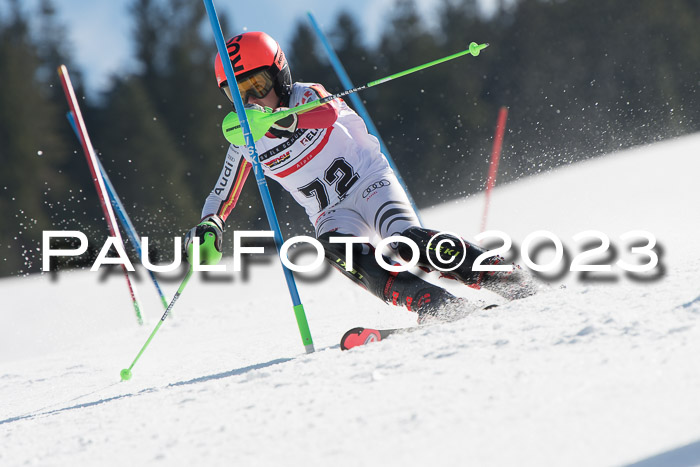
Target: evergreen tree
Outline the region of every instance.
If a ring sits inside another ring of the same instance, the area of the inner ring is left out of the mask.
[[[362,85],[380,77],[377,73],[376,60],[372,52],[365,43],[361,29],[352,15],[346,11],[341,11],[338,16],[335,25],[328,36],[332,46],[354,86]],[[374,108],[381,90],[371,88],[361,92],[358,97],[362,100],[366,107]],[[352,100],[345,99],[347,104],[353,107]]]
[[[440,65],[435,71],[442,90],[439,96],[439,123],[445,136],[441,149],[444,160],[451,164],[446,173],[449,182],[445,184],[445,193],[448,197],[461,196],[481,189],[486,179],[494,123],[500,106],[506,104],[501,96],[491,93],[492,83],[499,78],[494,72],[494,65],[498,60],[499,27],[484,20],[479,12],[479,6],[477,0],[462,0],[458,1],[442,0],[438,16],[442,36],[438,38],[442,56],[451,54],[467,48],[471,42],[489,43],[490,47],[476,58],[466,57]]]
[[[213,69],[216,48],[213,41],[202,38],[204,11],[200,4],[178,0],[170,0],[164,4],[148,0],[136,0],[131,9],[136,25],[135,33],[140,72],[115,81],[101,113],[100,135],[101,147],[110,164],[105,163],[116,176],[115,187],[135,211],[131,216],[143,226],[140,230],[166,240],[165,251],[170,251],[170,240],[173,235],[180,235],[199,220],[202,203],[215,182],[223,162],[227,144],[221,133],[220,124],[228,110],[225,99],[217,89]],[[167,11],[167,28],[163,23]],[[244,217],[250,212],[243,211]]]
[[[379,77],[375,70],[376,64],[372,53],[365,42],[361,29],[353,15],[347,11],[341,11],[337,17],[335,25],[332,30],[328,35],[334,49],[349,76],[355,85],[361,85]]]
[[[438,28],[424,21],[413,0],[396,0],[377,45],[367,44],[356,18],[342,11],[327,34],[351,78],[357,85],[463,50],[472,41],[492,44],[480,57],[456,60],[360,93],[420,206],[482,189],[497,108],[503,104],[511,108],[500,176],[501,182],[630,145],[700,130],[700,4],[695,0],[640,0],[634,3],[599,0],[531,0],[501,1],[495,17],[477,15],[477,0],[443,0],[435,12]],[[60,63],[68,64],[90,134],[115,185],[141,233],[166,239],[181,234],[199,219],[201,205],[218,175],[227,145],[221,134],[220,122],[231,107],[217,89],[212,70],[216,49],[206,26],[201,4],[184,0],[133,0],[131,7],[138,71],[114,78],[102,101],[83,100],[81,71],[70,63],[70,49],[51,0],[41,0],[36,12],[25,13],[19,0],[7,0],[0,21],[0,164],[0,214],[9,222],[0,223],[0,274],[37,270],[36,251],[43,229],[80,229],[101,242],[107,232],[83,153],[64,116],[68,109],[55,70]],[[289,44],[284,44],[295,81],[323,83],[331,93],[343,90],[310,28],[300,21]],[[266,226],[255,183],[247,184],[228,228],[258,228]],[[270,184],[286,234],[308,232],[303,213],[276,184]]]
[[[438,200],[444,191],[440,178],[444,176],[449,162],[442,158],[445,134],[439,120],[448,116],[441,113],[439,102],[448,97],[441,81],[444,71],[436,67],[401,78],[377,90],[378,100],[372,114],[379,130],[392,155],[399,170],[407,181],[418,204],[422,205]],[[441,51],[435,38],[425,27],[413,0],[397,0],[387,28],[382,35],[376,57],[379,77],[391,74],[440,58]]]
[[[341,88],[341,84],[334,72],[323,52],[314,32],[305,22],[298,22],[292,35],[291,46],[287,48],[286,52],[292,74],[293,81],[303,82],[322,83],[330,93],[340,92]]]
[[[121,80],[115,80],[112,88],[105,98],[106,103],[101,119],[98,150],[104,166],[140,234],[169,240],[174,235],[178,235],[187,228],[187,219],[199,219],[196,203],[190,193],[191,186],[186,182],[191,173],[164,121],[159,117],[141,79],[135,76]]]
[[[60,169],[66,159],[69,145],[61,128],[65,121],[58,120],[61,113],[56,100],[55,80],[45,67],[60,60],[62,52],[49,43],[44,49],[32,36],[29,23],[18,0],[9,0],[10,16],[7,21],[0,21],[0,94],[0,163],[5,168],[0,173],[0,212],[6,220],[0,226],[0,249],[3,261],[0,267],[3,273],[24,273],[38,270],[39,248],[43,230],[50,229],[58,222],[54,212],[61,208],[69,218],[80,214],[75,204],[82,196],[78,188],[72,192],[73,199],[60,205],[71,185],[70,180]],[[44,27],[53,31],[55,41],[61,42],[64,38],[54,22],[51,3],[45,0],[38,15]]]

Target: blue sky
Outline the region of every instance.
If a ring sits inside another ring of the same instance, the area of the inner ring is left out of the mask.
[[[77,64],[86,74],[86,82],[89,94],[94,94],[107,86],[110,75],[133,67],[131,37],[132,25],[128,9],[133,0],[54,0],[60,21],[67,26],[70,43]],[[224,31],[225,36],[230,36],[242,30],[265,30],[279,41],[283,48],[289,43],[295,24],[299,21],[307,21],[306,12],[310,10],[326,33],[333,24],[338,12],[344,10],[353,13],[367,35],[368,44],[376,40],[384,22],[395,0],[341,0],[337,1],[321,0],[256,0],[243,2],[234,0],[215,0],[215,6],[220,14],[225,11],[233,20],[234,31]],[[426,18],[426,24],[431,25],[430,19],[441,0],[416,0],[417,5]],[[26,0],[25,5],[34,8],[38,0]],[[481,0],[487,7],[494,0]],[[109,49],[105,50],[105,44],[109,44]]]

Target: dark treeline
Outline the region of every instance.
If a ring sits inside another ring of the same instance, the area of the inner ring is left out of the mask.
[[[495,120],[499,106],[508,105],[510,112],[499,183],[618,149],[700,130],[700,3],[696,0],[521,0],[504,3],[491,18],[478,14],[477,0],[444,0],[429,19],[421,16],[412,0],[397,0],[376,44],[366,42],[361,19],[346,12],[325,28],[353,81],[358,85],[463,50],[471,41],[491,43],[478,58],[465,57],[365,91],[361,95],[419,206],[427,206],[479,191],[484,183]],[[155,238],[158,251],[166,258],[174,235],[180,235],[198,221],[202,202],[216,181],[226,148],[219,124],[231,107],[217,89],[213,73],[214,45],[201,3],[183,0],[133,0],[131,9],[137,69],[114,76],[108,89],[100,97],[80,100],[91,139],[140,234]],[[81,70],[72,64],[65,28],[56,20],[53,1],[42,0],[37,11],[26,11],[19,0],[2,0],[0,11],[0,231],[0,275],[21,274],[40,270],[40,240],[43,230],[83,230],[99,248],[108,234],[82,151],[64,116],[68,109],[55,68],[65,62],[82,97]],[[342,89],[310,27],[300,19],[290,43],[284,43],[295,81],[323,82],[332,93]],[[255,183],[250,180],[227,228],[265,228],[265,217]],[[285,234],[310,232],[302,212],[277,186],[270,184]],[[237,33],[235,18],[222,18],[224,32]]]

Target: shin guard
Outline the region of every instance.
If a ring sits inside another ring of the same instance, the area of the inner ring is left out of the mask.
[[[473,288],[479,288],[483,287],[497,293],[510,300],[522,298],[535,294],[538,290],[538,286],[532,277],[517,265],[513,264],[513,270],[509,272],[479,271],[473,271],[474,262],[478,256],[486,252],[486,250],[452,235],[418,227],[411,227],[400,234],[418,244],[419,252],[418,266],[433,271],[440,271],[443,277],[456,279]],[[408,245],[399,244],[397,251],[406,260],[410,259],[412,252]],[[503,263],[505,259],[497,255],[485,259],[483,263],[494,265]],[[454,268],[455,263],[460,265]]]
[[[374,248],[369,244],[352,244],[352,270],[346,270],[347,261],[345,248],[345,244],[335,243],[329,243],[330,234],[323,234],[317,238],[324,247],[326,259],[343,274],[368,291],[385,302],[397,306],[404,306],[410,311],[416,311],[419,315],[428,314],[435,314],[438,309],[460,300],[445,290],[428,282],[409,272],[390,272],[381,267],[376,261]],[[386,263],[391,264],[391,259],[384,257]]]

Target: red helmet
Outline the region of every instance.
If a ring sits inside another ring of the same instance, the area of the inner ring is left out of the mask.
[[[230,39],[227,43],[227,49],[237,82],[244,101],[249,96],[261,98],[268,94],[273,87],[282,100],[286,100],[291,93],[292,83],[290,70],[285,55],[277,42],[264,32],[246,32]],[[215,61],[215,72],[219,88],[226,92],[228,99],[232,100],[220,55],[217,53]]]

